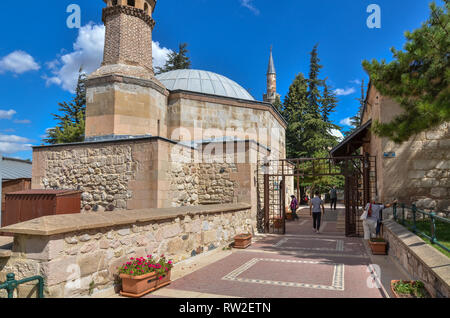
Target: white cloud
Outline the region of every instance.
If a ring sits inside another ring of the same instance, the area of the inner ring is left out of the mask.
[[[338,96],[345,96],[350,95],[356,92],[355,88],[348,88],[344,89],[337,89],[333,92]]]
[[[23,151],[30,151],[32,146],[31,144],[21,144],[6,142],[0,142],[0,154],[11,154]]]
[[[346,118],[340,121],[340,124],[345,126],[354,127],[354,125],[352,125],[350,116],[349,118]]]
[[[11,154],[16,153],[22,151],[27,151],[31,150],[32,144],[29,143],[32,141],[27,138],[14,135],[4,135],[0,134],[0,153],[3,154]]]
[[[255,15],[259,15],[260,13],[259,9],[256,8],[253,3],[254,0],[240,0],[241,6],[242,6],[248,9],[254,13]]]
[[[335,136],[335,138],[336,136],[339,142],[340,142],[344,140],[345,138],[341,131],[340,131],[336,129],[332,129],[331,131],[331,135]]]
[[[14,135],[6,135],[0,134],[0,142],[4,142],[21,143],[28,143],[32,141],[27,138]]]
[[[23,119],[25,120],[14,120],[14,123],[17,124],[31,124],[31,121],[27,119]]]
[[[0,110],[0,119],[6,119],[10,120],[12,117],[12,116],[16,114],[16,111],[11,109],[7,111],[3,110]]]
[[[63,89],[74,93],[78,78],[80,67],[82,67],[84,72],[89,74],[97,69],[101,64],[103,56],[104,37],[105,31],[104,26],[96,25],[91,23],[80,28],[78,36],[75,43],[73,45],[73,52],[61,56],[56,60],[46,63],[48,68],[52,71],[53,75],[52,77],[43,76],[48,85],[54,84],[61,86]]]
[[[16,74],[20,74],[24,73],[28,71],[36,71],[40,69],[40,66],[35,61],[33,57],[27,53],[21,50],[17,50],[4,57],[0,59],[0,74],[8,71]]]
[[[174,51],[164,47],[161,47],[159,42],[153,42],[152,44],[153,68],[159,67],[163,67],[168,59],[168,55]]]
[[[76,87],[80,67],[82,67],[84,72],[89,74],[99,68],[103,59],[103,55],[105,36],[105,26],[89,23],[79,29],[79,33],[75,43],[73,45],[73,52],[63,55],[52,61],[46,63],[47,67],[51,70],[53,76],[43,76],[48,86],[54,84],[60,86],[64,89],[73,93]],[[158,42],[152,42],[154,62],[154,66],[164,66],[168,54],[173,51],[160,46]]]
[[[357,79],[353,80],[351,80],[350,83],[357,84],[357,85],[361,85],[361,81]]]

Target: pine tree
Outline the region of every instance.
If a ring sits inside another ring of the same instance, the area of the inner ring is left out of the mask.
[[[439,7],[434,2],[430,4],[431,12],[430,18],[418,29],[413,32],[405,32],[407,42],[404,47],[404,51],[399,51],[393,48],[391,50],[395,59],[389,63],[385,61],[364,61],[363,66],[370,76],[372,83],[382,95],[392,97],[405,111],[388,123],[374,122],[373,131],[380,136],[388,138],[398,143],[404,142],[414,135],[432,128],[450,120],[450,58],[449,54],[450,42],[450,19],[449,14],[450,0],[445,0],[444,7]]]
[[[331,90],[330,89],[325,80],[324,82],[323,95],[321,101],[321,105],[322,117],[325,122],[330,123],[331,123],[330,116],[330,114],[334,112],[338,104],[338,100],[336,94]]]
[[[179,45],[179,51],[170,53],[164,67],[157,67],[156,70],[156,74],[159,74],[167,72],[174,70],[183,69],[190,69],[191,67],[191,63],[190,59],[187,55],[188,51],[187,48],[188,44],[187,43],[183,43]]]
[[[274,101],[273,106],[277,109],[279,113],[283,115],[283,105],[279,96],[277,96],[275,102]]]
[[[363,79],[361,82],[361,98],[355,99],[359,102],[359,106],[358,111],[354,116],[350,118],[350,123],[352,126],[352,128],[344,133],[345,136],[349,136],[355,131],[362,125],[362,113],[364,109],[365,105],[365,84]]]
[[[47,138],[43,140],[45,143],[52,144],[56,144],[80,142],[84,141],[85,127],[86,99],[86,90],[85,86],[86,78],[86,74],[80,69],[76,90],[76,94],[72,102],[65,102],[59,103],[59,111],[63,115],[52,114],[54,118],[58,123],[56,127],[52,128],[47,131]]]

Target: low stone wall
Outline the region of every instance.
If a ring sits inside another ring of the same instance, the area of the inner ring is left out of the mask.
[[[154,209],[52,216],[41,218],[4,228],[2,231],[15,233],[12,257],[0,259],[0,281],[4,281],[7,273],[14,272],[17,280],[39,274],[45,278],[45,297],[80,297],[107,291],[111,292],[119,287],[116,269],[132,257],[144,257],[148,255],[165,255],[176,263],[202,253],[227,246],[231,243],[236,234],[249,232],[254,233],[256,226],[256,215],[252,215],[250,204],[231,204],[227,205],[196,206],[167,209]],[[19,297],[29,297],[36,294],[31,285],[19,287]]]
[[[442,297],[446,298],[450,297],[450,259],[431,246],[427,244],[419,237],[408,230],[404,227],[392,220],[384,221],[384,238],[388,241],[389,247],[389,255],[393,257],[414,279],[423,281],[433,297]]]

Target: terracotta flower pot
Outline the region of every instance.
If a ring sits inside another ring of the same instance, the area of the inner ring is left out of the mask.
[[[274,227],[278,229],[280,229],[284,226],[283,225],[282,219],[274,219]]]
[[[156,289],[158,289],[168,285],[171,283],[171,271],[170,271],[161,279],[157,279]]]
[[[391,284],[391,290],[395,298],[416,298],[415,296],[407,294],[400,294],[395,291],[395,285],[401,281],[399,280],[392,280],[390,286]],[[402,281],[405,283],[409,283],[413,284],[416,282],[412,281]],[[429,297],[430,293],[425,289]]]
[[[369,244],[372,251],[372,254],[377,255],[387,255],[387,242],[378,242],[370,240],[369,239]]]
[[[293,220],[294,219],[293,214],[294,213],[289,212],[291,213],[287,213],[286,216],[287,220]]]
[[[157,284],[157,280],[156,273],[150,273],[145,275],[139,276],[133,276],[122,274],[119,275],[122,280],[122,290],[121,294],[125,296],[132,297],[140,297],[156,289]]]
[[[234,248],[240,249],[244,249],[250,246],[252,241],[252,235],[250,234],[241,234],[234,237],[235,242],[234,244]]]

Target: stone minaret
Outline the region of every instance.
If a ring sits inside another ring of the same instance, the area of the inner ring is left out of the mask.
[[[103,0],[107,5],[103,10],[102,18],[105,25],[105,34],[104,55],[101,67],[89,76],[87,81],[86,140],[99,140],[125,138],[140,136],[159,136],[166,137],[167,133],[166,116],[166,107],[168,92],[162,84],[158,82],[154,76],[152,58],[152,32],[155,25],[152,15],[156,5],[156,0]]]
[[[270,55],[268,68],[267,75],[267,93],[263,95],[263,100],[266,102],[272,103],[273,104],[276,100],[276,98],[281,96],[277,93],[276,71],[274,64],[273,56],[272,52],[272,48],[271,46]]]

